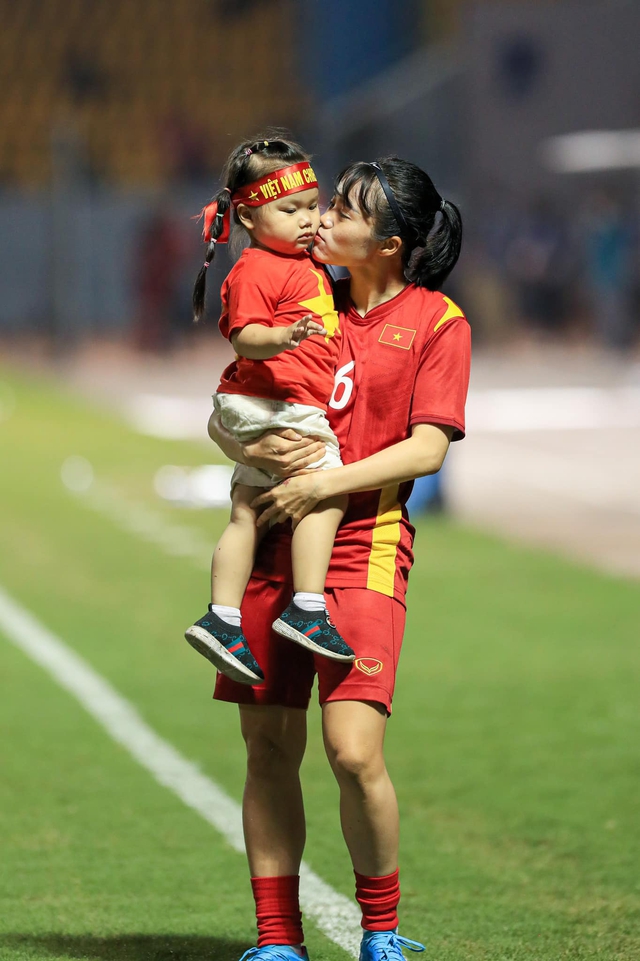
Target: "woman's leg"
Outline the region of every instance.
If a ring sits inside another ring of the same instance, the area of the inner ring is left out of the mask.
[[[247,773],[243,801],[243,822],[250,871],[253,877],[269,877],[298,874],[306,838],[305,818],[299,772],[306,745],[306,710],[276,706],[240,705],[241,728],[247,750]]]
[[[299,771],[306,743],[306,712],[300,709],[275,706],[240,705],[241,725],[247,748],[247,774],[243,802],[243,822],[257,919],[259,948],[269,945],[289,945],[302,956],[303,929],[299,900],[299,872],[305,840],[305,821]]]
[[[387,718],[385,708],[376,702],[330,701],[323,705],[323,733],[326,752],[340,790],[340,809],[342,829],[354,869],[359,875],[375,878],[391,875],[398,867],[399,816],[395,791],[386,768],[383,749]]]

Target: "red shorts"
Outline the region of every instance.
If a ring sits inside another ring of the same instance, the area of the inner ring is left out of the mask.
[[[255,687],[239,684],[218,673],[214,698],[241,704],[274,705],[307,709],[315,676],[318,675],[320,704],[338,700],[372,701],[381,703],[390,714],[396,674],[405,625],[406,608],[400,600],[363,588],[326,588],[325,593],[329,612],[340,633],[356,652],[354,664],[343,665],[311,652],[273,632],[270,625],[289,604],[292,594],[291,584],[252,578],[245,593],[242,609],[242,627],[250,648],[265,674],[265,683]]]

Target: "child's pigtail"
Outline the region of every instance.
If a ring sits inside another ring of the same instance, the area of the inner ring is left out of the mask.
[[[223,232],[225,226],[224,221],[231,205],[231,193],[226,187],[213,198],[211,203],[218,205],[208,233],[210,238],[203,264],[198,274],[194,286],[192,300],[194,322],[199,322],[204,312],[206,281],[207,271],[214,259],[217,242]],[[206,212],[205,214],[205,235],[207,232]]]

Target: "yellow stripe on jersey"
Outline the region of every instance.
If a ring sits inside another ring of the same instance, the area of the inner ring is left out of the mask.
[[[434,333],[449,320],[459,317],[464,317],[463,311],[449,298],[443,295],[443,299],[447,305],[447,310],[434,327]]]
[[[402,515],[402,510],[398,500],[399,485],[397,484],[381,489],[377,515],[372,537],[371,551],[368,565],[367,588],[392,597],[394,593],[397,548],[401,534],[400,522]]]

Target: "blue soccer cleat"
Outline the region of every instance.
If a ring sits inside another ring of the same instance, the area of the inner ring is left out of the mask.
[[[345,663],[353,662],[355,658],[355,653],[349,645],[343,639],[332,622],[327,611],[308,612],[301,609],[292,600],[288,607],[272,625],[274,631],[316,653],[333,660]]]
[[[261,948],[255,947],[248,950],[239,961],[245,961],[245,959],[255,959],[255,961],[310,961],[306,948],[302,947],[303,954],[301,955],[292,947],[288,946],[274,945],[266,945]]]
[[[403,947],[415,953],[425,952],[425,947],[419,943],[399,936],[395,930],[382,932],[364,931],[360,950],[359,961],[405,961],[405,957],[402,951]]]
[[[240,628],[228,624],[211,611],[211,604],[209,611],[185,632],[185,638],[189,644],[211,662],[222,673],[237,682],[249,685],[258,685],[264,681],[264,675],[249,648]]]

